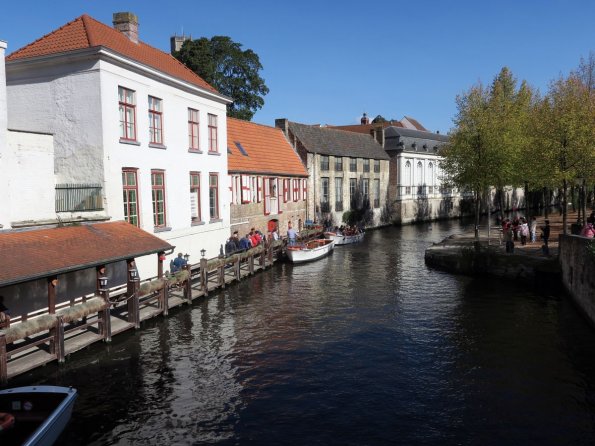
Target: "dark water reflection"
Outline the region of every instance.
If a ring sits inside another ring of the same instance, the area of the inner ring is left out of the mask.
[[[502,281],[458,277],[425,268],[423,252],[430,243],[462,229],[459,222],[371,231],[363,244],[337,248],[330,258],[295,267],[284,263],[164,319],[152,320],[138,333],[115,336],[112,346],[97,345],[70,358],[63,367],[49,366],[18,379],[14,384],[53,383],[78,387],[80,393],[72,423],[60,442],[67,445],[158,444],[270,444],[325,445],[440,444],[525,445],[592,444],[595,440],[595,334],[566,299],[555,295],[541,295]]]

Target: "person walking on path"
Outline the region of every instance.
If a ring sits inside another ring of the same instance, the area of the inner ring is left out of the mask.
[[[505,245],[506,249],[506,253],[514,254],[514,237],[513,230],[511,225],[507,225],[506,229],[504,231]]]
[[[534,243],[536,242],[536,236],[537,224],[537,220],[535,216],[533,216],[532,218],[531,216],[530,229],[531,242]]]
[[[522,217],[520,227],[520,231],[521,245],[526,245],[529,234],[529,228],[527,223],[525,219],[523,218]]]

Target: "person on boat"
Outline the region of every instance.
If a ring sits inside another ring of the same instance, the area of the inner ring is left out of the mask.
[[[4,302],[4,298],[1,294],[0,297],[0,328],[5,328],[10,326],[10,314],[8,309],[5,305]]]
[[[294,246],[296,243],[297,238],[297,234],[290,222],[288,225],[287,235],[288,243],[289,246]]]

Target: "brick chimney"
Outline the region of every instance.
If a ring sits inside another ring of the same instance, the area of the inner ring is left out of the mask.
[[[370,122],[368,117],[366,113],[364,112],[362,117],[360,121],[361,125],[368,125]]]
[[[289,138],[289,123],[288,119],[284,118],[280,118],[282,119],[275,119],[275,127],[281,129],[287,138],[288,136]]]
[[[126,36],[130,40],[135,43],[138,43],[138,19],[136,15],[130,12],[119,12],[113,14],[113,24],[114,28]]]

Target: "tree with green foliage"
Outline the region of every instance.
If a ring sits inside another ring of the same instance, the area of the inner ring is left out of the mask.
[[[486,88],[481,83],[472,87],[468,91],[457,97],[457,114],[455,118],[455,128],[449,136],[449,142],[443,152],[444,158],[441,165],[449,181],[460,188],[470,189],[474,196],[476,229],[474,238],[479,239],[479,222],[482,201],[488,196],[491,187],[502,190],[507,186],[515,186],[522,183],[522,166],[524,149],[529,143],[526,133],[526,129],[534,96],[533,90],[524,82],[517,88],[517,82],[508,68],[504,67],[494,79],[490,88]],[[504,204],[501,200],[499,209],[503,210]]]
[[[593,178],[593,163],[595,162],[593,146],[594,130],[593,99],[585,85],[578,76],[572,74],[566,78],[561,77],[550,84],[548,93],[535,108],[534,147],[533,154],[540,162],[540,169],[550,180],[553,185],[561,186],[561,200],[563,216],[563,233],[567,232],[568,187],[578,178]]]
[[[227,115],[238,119],[251,120],[256,111],[262,108],[264,101],[263,97],[270,91],[259,73],[263,69],[258,55],[250,49],[242,50],[242,45],[225,36],[215,36],[210,39],[204,37],[196,40],[186,40],[180,50],[172,54],[174,56],[223,94],[232,98],[234,102],[228,105]]]

